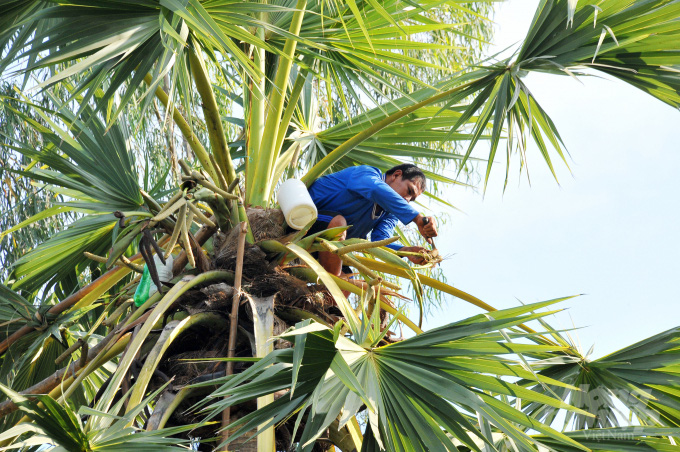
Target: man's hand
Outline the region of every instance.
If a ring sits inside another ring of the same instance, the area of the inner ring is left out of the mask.
[[[413,246],[409,247],[403,247],[399,249],[399,251],[406,252],[418,253],[422,253],[427,251],[425,248],[417,246]],[[406,256],[410,261],[417,265],[423,265],[427,262],[422,256],[418,255],[419,256]]]
[[[415,222],[421,235],[431,244],[432,242],[431,238],[438,236],[437,229],[434,217],[426,217],[421,214],[418,214],[413,221]],[[426,225],[425,218],[429,219],[428,220]]]

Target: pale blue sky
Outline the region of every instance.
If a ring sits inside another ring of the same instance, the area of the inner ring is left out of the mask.
[[[594,356],[598,357],[680,324],[680,217],[677,199],[680,192],[680,146],[678,142],[679,112],[642,92],[621,82],[591,78],[583,80],[583,85],[567,76],[530,75],[526,80],[527,85],[557,125],[571,155],[569,162],[573,176],[564,165],[557,164],[560,186],[556,183],[536,150],[529,154],[530,186],[514,167],[508,189],[502,194],[504,160],[498,161],[485,197],[481,193],[458,187],[449,190],[445,196],[465,213],[451,212],[449,223],[442,227],[437,245],[442,253],[450,256],[442,265],[449,282],[498,308],[582,293],[587,295],[562,303],[569,311],[548,321],[561,328],[586,327],[575,334],[585,352],[594,344]],[[538,0],[512,0],[497,6],[495,43],[499,50],[524,38]],[[426,324],[430,328],[481,312],[476,308],[456,299],[448,300],[442,314],[433,315]]]

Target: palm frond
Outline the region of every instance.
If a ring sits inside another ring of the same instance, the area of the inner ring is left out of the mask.
[[[41,123],[18,110],[16,114],[23,118],[42,137],[44,145],[42,149],[36,149],[14,137],[7,137],[13,144],[11,148],[38,163],[48,166],[23,171],[17,170],[12,171],[44,184],[46,188],[71,199],[28,219],[11,229],[2,232],[1,236],[51,215],[55,215],[65,211],[87,212],[94,215],[81,218],[15,262],[12,274],[15,281],[14,288],[32,291],[49,281],[51,286],[58,281],[73,280],[91,263],[81,254],[85,251],[101,255],[111,246],[112,236],[117,219],[110,213],[116,211],[145,215],[140,209],[143,203],[133,156],[129,147],[129,136],[123,124],[113,124],[108,127],[91,105],[83,105],[80,116],[64,108],[60,113],[43,109],[35,105],[34,109],[46,123]],[[59,124],[69,124],[65,128]]]
[[[668,428],[632,426],[628,427],[610,428],[567,432],[566,436],[575,440],[594,451],[638,452],[643,451],[676,451],[680,449],[669,437],[676,436],[680,433],[678,428]],[[534,437],[553,450],[560,452],[574,452],[578,449],[560,444],[549,438],[543,437]]]
[[[31,321],[36,311],[34,305],[11,289],[4,285],[0,284],[0,325],[0,340],[4,340],[21,327],[26,321]]]
[[[14,443],[10,448],[19,448],[50,443],[57,445],[63,450],[74,451],[99,450],[106,451],[119,451],[124,449],[170,451],[186,450],[184,444],[190,441],[171,437],[173,435],[196,427],[191,425],[149,432],[138,431],[125,425],[132,421],[161,390],[155,392],[141,403],[133,407],[123,416],[117,416],[125,397],[109,412],[101,412],[87,408],[77,412],[67,405],[61,405],[47,395],[39,395],[29,399],[0,384],[0,390],[14,401],[34,424],[28,428],[21,424],[0,434],[0,440],[12,439],[23,433],[33,433],[29,438]],[[80,414],[86,414],[92,419],[97,419],[107,424],[108,428],[89,432],[81,420]]]
[[[557,441],[562,441],[578,449],[580,445],[545,425],[539,423],[494,398],[494,394],[507,394],[547,404],[569,410],[574,409],[558,400],[522,389],[508,381],[504,382],[464,365],[466,357],[490,364],[489,372],[499,375],[514,376],[526,372],[499,355],[516,353],[521,349],[537,351],[562,350],[561,346],[525,345],[518,348],[511,343],[497,341],[499,336],[491,333],[543,316],[530,313],[555,302],[551,301],[475,317],[427,332],[401,342],[374,348],[365,348],[339,334],[340,328],[331,329],[318,324],[305,322],[281,337],[297,344],[291,349],[275,351],[241,374],[208,383],[224,383],[212,396],[213,402],[206,409],[212,418],[225,408],[275,391],[286,390],[290,392],[273,403],[236,421],[230,428],[238,428],[229,439],[234,439],[254,427],[274,424],[297,412],[300,419],[306,418],[300,442],[302,450],[309,450],[314,441],[337,416],[342,427],[365,403],[374,440],[382,448],[393,451],[405,446],[417,450],[437,450],[445,445],[455,449],[446,433],[474,450],[480,450],[470,435],[486,440],[470,414],[479,413],[527,449],[534,448],[534,442],[515,423],[544,433]],[[360,325],[358,330],[351,329],[354,337],[362,338]]]
[[[643,425],[666,427],[680,427],[680,398],[674,389],[679,383],[680,355],[677,348],[680,329],[674,328],[639,342],[607,356],[592,361],[585,357],[575,358],[559,357],[547,358],[544,364],[537,363],[540,375],[552,378],[576,387],[579,390],[549,387],[562,398],[596,417],[588,417],[577,414],[568,415],[564,421],[565,428],[571,422],[576,429],[619,427],[628,414],[618,412],[616,406],[623,406]],[[551,408],[526,402],[522,411],[549,424],[557,418],[557,412]],[[536,391],[545,392],[547,388],[542,388],[529,384]]]

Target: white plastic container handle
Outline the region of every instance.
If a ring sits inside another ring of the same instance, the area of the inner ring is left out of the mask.
[[[304,183],[297,179],[289,179],[280,186],[278,193],[278,201],[288,225],[293,229],[300,230],[311,221],[317,218],[318,214],[316,207]]]

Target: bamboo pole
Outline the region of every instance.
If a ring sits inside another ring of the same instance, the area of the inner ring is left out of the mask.
[[[235,355],[236,340],[238,325],[238,311],[240,303],[242,274],[245,243],[247,232],[247,223],[241,222],[238,238],[234,286],[234,290],[232,302],[232,307],[230,315],[230,326],[227,357],[232,359]],[[229,432],[226,428],[231,422],[230,406],[222,412],[222,430],[221,435],[223,441],[227,441],[229,437]],[[228,361],[226,365],[225,375],[232,375],[234,365],[233,361]],[[221,449],[228,452],[228,446],[226,445]]]

